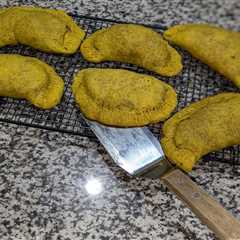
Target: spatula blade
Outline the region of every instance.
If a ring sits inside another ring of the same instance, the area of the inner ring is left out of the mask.
[[[153,135],[149,129],[145,127],[129,128],[117,128],[113,127],[105,126],[96,122],[87,120],[87,122],[94,133],[110,155],[115,163],[123,169],[129,174],[134,176],[138,175],[142,175],[146,173],[148,177],[151,177],[151,173],[157,177],[166,172],[169,167],[167,162],[168,161],[163,159],[165,158],[163,151],[159,142]]]

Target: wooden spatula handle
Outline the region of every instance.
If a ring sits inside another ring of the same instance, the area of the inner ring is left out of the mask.
[[[225,240],[236,240],[240,239],[240,222],[235,218],[215,200],[211,197],[185,174],[181,170],[175,169],[164,175],[162,179],[169,189],[175,193],[182,200],[186,203],[202,222],[206,224],[220,239]]]

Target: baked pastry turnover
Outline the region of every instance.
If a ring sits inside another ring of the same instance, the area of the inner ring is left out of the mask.
[[[234,145],[240,144],[240,93],[223,93],[214,96],[208,97],[198,102],[192,104],[180,111],[164,123],[163,131],[164,137],[161,142],[165,153],[168,158],[178,166],[186,171],[190,171],[196,162],[204,155],[217,150]]]
[[[29,57],[25,57],[20,55],[8,54],[0,54],[0,96],[18,98],[27,100],[37,107],[45,109],[51,108],[57,105],[60,101],[63,94],[64,84],[63,80],[56,74],[52,67],[41,61],[35,58]]]
[[[72,87],[72,89],[75,99],[84,115],[88,118],[107,125],[123,127],[143,126],[144,125],[161,121],[167,118],[174,109],[176,105],[176,94],[173,88],[169,85],[153,77],[146,75],[133,72],[127,70],[115,69],[101,69],[92,68],[82,70],[76,75]]]
[[[43,51],[48,52],[67,54],[71,54],[77,51],[78,48],[86,33],[79,27],[76,24],[71,17],[67,15],[64,11],[29,7],[13,7],[11,8],[1,9],[0,14],[0,47],[7,45],[14,45],[18,43],[24,44]]]
[[[213,26],[206,24],[188,24],[184,25],[180,25],[174,26],[164,32],[164,38],[173,43],[185,49],[191,53],[195,57],[203,62],[233,82],[236,86],[240,87],[240,33],[232,31],[219,27]]]
[[[162,38],[160,34],[149,28],[140,25],[132,24],[116,24],[109,28],[96,31],[85,40],[81,46],[81,53],[86,60],[97,63],[104,61],[116,61],[134,64],[157,73],[164,76],[173,76],[178,74],[182,68],[181,57],[174,48],[173,48]]]

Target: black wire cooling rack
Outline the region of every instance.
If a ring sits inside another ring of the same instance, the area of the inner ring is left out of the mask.
[[[0,121],[5,122],[58,131],[90,137],[95,137],[84,120],[79,109],[75,104],[71,90],[71,86],[74,74],[82,69],[91,67],[108,68],[122,68],[132,70],[141,73],[145,73],[156,77],[165,81],[174,87],[178,95],[178,105],[176,111],[181,109],[190,103],[214,94],[226,91],[238,91],[238,89],[218,74],[210,69],[205,65],[193,58],[187,52],[178,49],[182,55],[184,67],[182,73],[175,77],[168,78],[159,76],[153,73],[137,67],[133,65],[114,62],[107,62],[99,64],[90,63],[84,60],[80,53],[68,56],[44,53],[26,46],[19,45],[17,46],[0,48],[0,53],[12,53],[36,57],[44,61],[55,68],[56,72],[65,80],[65,92],[61,104],[50,110],[41,110],[36,108],[26,101],[9,98],[0,98]],[[79,16],[73,16],[74,20],[85,29],[88,35],[99,29],[108,27],[116,23],[115,21]],[[205,160],[216,160],[229,162],[234,166],[240,165],[240,146],[236,146],[205,156]],[[154,124],[149,127],[156,136],[160,139],[160,134],[161,124]],[[165,29],[158,26],[152,26],[157,31],[161,32]]]

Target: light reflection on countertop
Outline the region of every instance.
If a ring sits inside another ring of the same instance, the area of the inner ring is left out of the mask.
[[[95,195],[100,194],[103,190],[103,185],[100,179],[92,177],[88,179],[85,185],[85,188],[87,192],[91,195]]]

